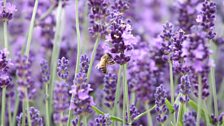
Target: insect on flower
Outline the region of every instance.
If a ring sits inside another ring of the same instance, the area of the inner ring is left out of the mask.
[[[107,66],[110,65],[114,64],[115,63],[111,54],[107,53],[105,54],[101,57],[100,61],[96,66],[96,68],[103,72],[103,73],[107,73]]]

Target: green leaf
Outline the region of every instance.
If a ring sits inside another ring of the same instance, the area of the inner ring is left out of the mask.
[[[92,106],[92,108],[97,114],[101,114],[104,115],[104,112],[103,112],[96,107],[94,106]]]
[[[167,107],[171,113],[174,113],[174,109],[172,105],[167,98],[165,101],[165,103]]]
[[[94,106],[92,106],[92,109],[98,114],[106,115],[105,114],[105,113],[96,107]],[[109,118],[113,121],[123,122],[123,120],[118,117],[114,116],[112,116]]]
[[[211,124],[212,120],[208,113],[205,113],[207,112],[203,109],[201,109],[200,114],[203,119],[206,120],[206,115],[209,119],[209,120]],[[196,111],[198,110],[198,108],[197,103],[192,100],[189,100],[188,104]]]
[[[123,122],[123,120],[118,117],[112,116],[109,118],[113,121]]]
[[[155,104],[153,107],[140,114],[133,119],[133,122],[136,121],[147,114],[149,112],[153,110],[156,106]]]

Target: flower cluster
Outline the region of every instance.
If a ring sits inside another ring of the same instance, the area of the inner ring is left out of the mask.
[[[184,116],[183,120],[184,126],[195,126],[196,124],[196,114],[197,116],[196,112],[187,112],[189,113],[185,113]]]
[[[90,8],[89,12],[90,22],[91,27],[89,29],[90,33],[94,34],[98,33],[102,34],[100,35],[106,34],[106,24],[105,24],[107,16],[109,15],[108,3],[107,0],[88,0],[88,4]]]
[[[188,102],[189,100],[189,95],[191,92],[191,84],[190,79],[188,75],[183,75],[180,79],[180,84],[178,85],[179,89],[179,92],[184,96],[181,96],[179,100],[182,102]]]
[[[68,59],[67,59],[64,57],[62,57],[62,58],[58,60],[57,73],[58,77],[64,80],[66,80],[67,79],[69,74],[68,69],[69,62]]]
[[[65,82],[57,82],[55,86],[53,99],[54,105],[54,113],[53,118],[54,116],[54,122],[57,123],[66,123],[67,119],[67,116],[63,115],[63,113],[64,113],[68,110],[69,106],[69,98],[68,100],[69,94],[69,85]]]
[[[85,73],[78,73],[73,83],[74,83],[71,90],[70,89],[70,93],[74,96],[72,100],[71,108],[74,112],[74,114],[78,115],[83,113],[87,113],[91,112],[91,106],[94,105],[93,98],[93,97],[89,95],[90,91],[92,91],[92,87],[91,89],[90,84],[87,83],[87,78]]]
[[[15,12],[17,11],[16,6],[10,3],[6,3],[5,6],[3,2],[0,2],[0,20],[11,20]]]
[[[32,70],[31,72],[32,63],[31,59],[26,56],[21,55],[17,55],[17,57],[15,61],[16,71],[16,73],[18,77],[17,84],[18,82],[18,86],[17,90],[18,88],[19,94],[21,99],[25,98],[26,92],[28,93],[29,97],[33,97],[37,90],[36,87],[35,83],[32,76]]]
[[[130,61],[130,56],[126,54],[128,52],[133,49],[133,45],[136,43],[136,39],[131,32],[132,32],[132,29],[129,21],[125,20],[119,12],[115,12],[111,14],[111,20],[109,28],[109,33],[106,37],[106,41],[113,46],[110,49],[110,53],[114,54],[114,60],[117,64],[121,64],[121,65],[126,63]]]
[[[167,112],[168,110],[165,104],[165,100],[167,96],[167,93],[163,85],[160,85],[160,86],[156,88],[155,98],[156,110],[157,114],[158,114],[156,118],[159,122],[163,122],[166,121],[167,117],[168,117]]]
[[[108,114],[104,114],[106,115],[101,115],[97,116],[97,118],[95,120],[95,126],[109,126],[113,123],[112,122],[110,119],[110,115]]]
[[[39,111],[40,110],[35,109],[37,108],[31,107],[29,108],[29,112],[31,119],[31,125],[34,126],[44,126],[44,123]],[[25,125],[28,125],[28,120],[27,113],[20,113],[19,117],[18,115],[17,118],[17,126],[22,126],[22,121],[24,117],[25,119]]]
[[[198,21],[202,27],[203,31],[207,33],[206,37],[210,39],[213,39],[215,37],[216,33],[214,32],[214,28],[215,24],[214,23],[215,19],[216,5],[215,3],[210,0],[205,0],[202,6],[202,10],[201,13],[198,18]]]
[[[8,52],[4,49],[5,50],[0,50],[0,87],[3,88],[1,87],[6,87],[10,85],[11,81],[11,79],[9,73],[9,68],[10,62],[7,58]]]
[[[43,83],[47,83],[50,79],[50,69],[47,61],[45,60],[43,60],[40,65],[41,65],[41,82]]]
[[[88,72],[89,64],[89,60],[87,56],[88,55],[83,55],[82,57],[81,55],[80,66],[81,66],[80,71],[82,73],[87,73]]]
[[[108,73],[110,74],[106,74],[104,77],[104,81],[105,87],[104,85],[105,99],[106,100],[105,104],[107,107],[112,108],[114,105],[115,96],[116,88],[117,80],[117,76],[118,75],[114,74]]]

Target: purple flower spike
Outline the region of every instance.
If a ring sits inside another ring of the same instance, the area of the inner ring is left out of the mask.
[[[47,83],[49,81],[50,77],[50,69],[47,61],[45,60],[43,60],[40,65],[41,65],[41,82],[43,83]]]
[[[68,67],[69,63],[68,59],[67,59],[64,57],[62,57],[62,58],[58,60],[57,73],[58,77],[59,77],[64,80],[66,80],[68,77],[69,72],[68,71]]]
[[[118,75],[114,74],[108,73],[110,74],[106,74],[104,78],[105,88],[104,86],[105,97],[105,101],[106,99],[105,105],[110,108],[112,108],[114,104],[115,97],[116,87],[117,80],[117,76]]]
[[[206,37],[210,39],[213,39],[215,37],[216,33],[215,34],[214,29],[215,23],[214,25],[215,17],[216,9],[216,5],[213,1],[209,0],[205,0],[202,6],[201,16],[200,14],[199,17],[200,18],[202,19],[198,21],[202,27],[203,28],[203,32],[204,30],[207,34]]]
[[[183,120],[184,126],[196,126],[196,119],[197,113],[193,112],[187,112],[189,113],[185,113],[184,116]]]
[[[0,2],[0,20],[11,20],[15,12],[17,11],[16,6],[10,3],[6,3],[6,4],[5,8],[3,2]]]
[[[167,97],[167,92],[164,87],[165,86],[161,85],[160,86],[156,88],[155,98],[156,102],[155,100],[156,107],[155,109],[158,114],[156,118],[159,122],[165,122],[168,116],[167,114],[168,110],[165,104],[165,100]]]
[[[35,109],[37,108],[31,107],[30,107],[29,111],[31,119],[31,122],[32,126],[44,126],[43,120],[40,114],[39,110]],[[17,118],[17,126],[22,126],[22,121],[24,115],[25,117],[25,125],[28,125],[28,120],[27,113],[23,114],[25,113],[20,113],[19,117],[18,115]]]
[[[183,102],[188,102],[189,100],[189,95],[191,92],[191,83],[188,75],[183,75],[180,80],[179,89],[181,94],[182,92],[183,96],[180,97],[180,101]]]
[[[85,55],[81,56],[80,66],[81,68],[80,67],[80,72],[87,73],[88,72],[89,64],[89,60],[87,56],[88,55]]]
[[[10,85],[11,83],[11,78],[9,74],[10,61],[7,59],[8,52],[5,50],[1,50],[0,53],[0,86],[1,88],[5,86],[6,87]]]
[[[72,101],[71,106],[70,110],[71,108],[74,112],[74,114],[79,115],[83,113],[90,113],[92,111],[91,108],[92,105],[96,105],[95,104],[93,101],[93,97],[91,96],[90,95],[90,91],[92,91],[92,89],[88,83],[87,82],[86,74],[81,72],[75,77],[74,83],[70,92],[74,97],[75,98],[71,99]]]
[[[97,118],[95,120],[95,126],[109,126],[113,123],[112,122],[110,119],[110,115],[108,114],[104,114],[106,115],[101,115],[97,116]]]
[[[54,121],[55,123],[59,123],[62,122],[62,123],[67,121],[67,116],[61,116],[60,112],[61,113],[62,113],[69,109],[69,85],[67,83],[63,82],[58,82],[55,86],[53,99],[54,105]]]

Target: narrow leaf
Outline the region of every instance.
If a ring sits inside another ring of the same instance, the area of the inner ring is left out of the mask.
[[[101,114],[104,115],[104,112],[103,112],[96,107],[94,106],[92,106],[92,108],[97,114]]]
[[[172,105],[167,98],[165,101],[165,103],[167,107],[171,113],[174,113],[174,109]]]

